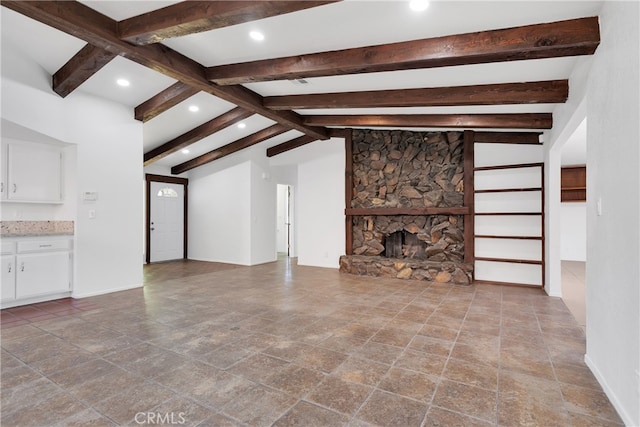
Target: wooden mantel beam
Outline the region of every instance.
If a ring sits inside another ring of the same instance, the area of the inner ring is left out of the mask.
[[[54,92],[64,98],[72,92],[117,56],[117,55],[94,46],[88,43],[54,74],[52,79]]]
[[[143,45],[160,42],[164,39],[192,34],[244,23],[332,3],[336,1],[230,1],[185,1],[118,22],[118,29],[120,38],[136,45]]]
[[[276,124],[253,134],[223,146],[195,158],[175,166],[171,168],[171,173],[177,175],[192,169],[203,165],[261,142],[286,132],[290,129],[282,125]]]
[[[311,127],[303,124],[300,116],[292,111],[275,111],[262,106],[263,98],[258,94],[242,86],[221,87],[208,81],[205,77],[205,68],[195,61],[161,44],[154,44],[143,46],[136,46],[120,39],[117,34],[117,22],[83,4],[76,1],[33,1],[3,0],[1,5],[38,21],[79,38],[101,49],[121,56],[173,78],[198,90],[209,93],[254,113],[259,114],[282,125],[320,139],[327,139],[330,135],[326,128]]]
[[[181,82],[177,82],[136,107],[134,111],[135,119],[144,122],[148,121],[201,91]]]
[[[515,129],[550,129],[552,125],[552,113],[523,113],[521,114],[423,114],[401,115],[326,115],[304,116],[304,122],[310,125],[356,127],[410,127],[433,128],[492,128]]]
[[[490,105],[549,103],[565,103],[568,96],[568,80],[479,85],[467,86],[423,88],[417,89],[391,90],[293,95],[265,97],[264,105],[275,110],[307,109],[351,108],[412,107],[445,106]]]
[[[144,167],[167,156],[190,145],[215,133],[244,119],[249,117],[254,114],[241,108],[235,108],[183,134],[164,144],[144,154]]]
[[[207,71],[207,78],[221,85],[229,85],[268,81],[351,74],[487,63],[593,54],[600,41],[598,17],[591,17],[563,21],[426,39],[295,56],[210,67]]]

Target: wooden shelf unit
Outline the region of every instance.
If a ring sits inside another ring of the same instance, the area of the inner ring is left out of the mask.
[[[579,166],[565,166],[561,168],[561,202],[586,202],[586,166],[581,165]]]
[[[476,190],[474,189],[473,194],[532,192],[541,192],[541,201],[540,211],[533,212],[529,211],[521,212],[506,211],[484,212],[473,212],[473,216],[535,216],[540,217],[541,225],[541,236],[517,235],[486,235],[474,234],[474,247],[476,239],[486,238],[491,239],[505,239],[536,241],[541,241],[541,254],[540,259],[536,260],[498,257],[485,257],[474,255],[474,261],[498,262],[519,264],[538,265],[541,267],[541,285],[534,285],[506,282],[479,280],[475,280],[476,283],[492,283],[506,285],[544,287],[545,266],[544,235],[544,163],[540,162],[526,163],[488,166],[474,167],[473,172],[491,171],[530,168],[539,168],[541,176],[540,179],[541,186],[518,188],[499,188]]]

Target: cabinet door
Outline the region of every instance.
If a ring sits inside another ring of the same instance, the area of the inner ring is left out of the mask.
[[[20,298],[68,291],[70,288],[70,268],[69,252],[53,252],[47,253],[18,255],[16,258],[17,262],[16,297]]]
[[[61,198],[62,162],[61,150],[57,147],[38,144],[8,144],[8,179],[6,191],[8,200],[21,201],[52,202],[60,202]]]
[[[1,277],[1,289],[0,300],[4,302],[5,301],[10,301],[15,299],[15,255],[1,255],[1,266],[2,270]]]
[[[0,200],[6,200],[7,196],[7,190],[8,186],[7,177],[7,166],[8,162],[7,160],[8,146],[5,144],[1,144],[0,149]]]

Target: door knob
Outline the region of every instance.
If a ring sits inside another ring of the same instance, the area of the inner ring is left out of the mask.
[[[153,227],[150,228],[151,232],[152,231],[156,229]]]

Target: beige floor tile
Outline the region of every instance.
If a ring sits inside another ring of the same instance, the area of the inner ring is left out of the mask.
[[[188,425],[237,427],[251,425],[411,426],[462,425],[539,426],[543,425],[612,426],[622,423],[584,362],[586,341],[583,329],[562,300],[548,297],[538,289],[482,285],[463,286],[350,276],[328,269],[299,267],[284,260],[248,268],[200,262],[171,262],[146,266],[146,288],[87,298],[93,309],[2,329],[1,345],[2,425],[110,425],[114,422],[134,425],[133,415],[139,410],[189,413]],[[3,319],[15,320],[16,315],[3,311]],[[39,309],[26,306],[24,313]]]

